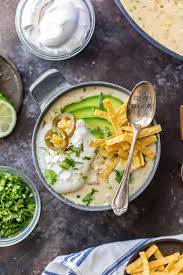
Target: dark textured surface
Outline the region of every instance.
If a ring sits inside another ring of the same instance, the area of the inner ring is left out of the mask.
[[[32,178],[39,190],[42,202],[42,213],[38,226],[30,236],[22,243],[9,248],[0,248],[0,275],[40,274],[46,264],[56,256],[61,254],[65,254],[91,246],[108,242],[134,238],[181,233],[183,224],[183,185],[180,178],[180,167],[183,157],[183,145],[179,140],[179,120],[178,109],[183,100],[182,82],[183,78],[183,64],[168,56],[152,46],[134,31],[120,14],[112,0],[97,0],[93,1],[96,13],[96,29],[93,37],[89,45],[81,54],[70,60],[62,62],[50,62],[42,60],[34,56],[23,47],[17,37],[14,25],[14,18],[16,6],[18,1],[0,0],[0,49],[5,54],[16,64],[22,76],[24,87],[24,100],[15,131],[7,138],[0,141],[0,164],[12,166],[18,168]],[[89,213],[74,209],[61,203],[50,194],[46,190],[41,183],[34,168],[31,153],[31,138],[34,125],[39,114],[39,108],[28,94],[28,87],[42,72],[53,67],[58,68],[70,82],[80,82],[94,80],[104,80],[119,84],[130,89],[139,81],[144,80],[152,81],[156,88],[158,105],[156,119],[162,124],[164,131],[162,135],[162,156],[158,171],[152,183],[146,191],[130,205],[129,212],[122,217],[115,217],[112,212],[98,213]]]

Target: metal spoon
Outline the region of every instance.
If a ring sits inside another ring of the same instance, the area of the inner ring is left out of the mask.
[[[129,202],[129,180],[131,169],[131,163],[134,151],[135,145],[137,141],[138,135],[140,130],[145,127],[149,125],[153,120],[156,108],[156,95],[155,90],[151,83],[146,81],[142,81],[135,86],[129,98],[127,106],[127,118],[133,129],[133,137],[131,145],[128,159],[124,175],[122,179],[119,187],[115,195],[111,205],[114,212],[118,217],[127,211]]]

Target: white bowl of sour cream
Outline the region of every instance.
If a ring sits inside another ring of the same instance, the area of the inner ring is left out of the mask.
[[[17,8],[15,22],[17,33],[22,43],[32,52],[36,55],[44,59],[51,60],[64,60],[72,57],[83,50],[90,40],[93,34],[95,26],[95,15],[90,0],[21,0]]]

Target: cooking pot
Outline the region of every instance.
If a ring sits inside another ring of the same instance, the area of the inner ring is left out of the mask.
[[[56,102],[58,98],[62,97],[67,94],[77,89],[92,86],[103,86],[115,89],[128,95],[130,95],[130,91],[120,86],[113,84],[105,82],[93,82],[95,81],[74,85],[69,84],[62,75],[57,69],[51,69],[42,74],[29,88],[30,92],[35,100],[40,106],[41,112],[34,129],[32,141],[32,148],[34,164],[38,174],[43,183],[50,192],[61,201],[71,206],[82,210],[93,211],[103,211],[112,209],[110,205],[106,206],[87,206],[79,204],[76,204],[59,194],[50,187],[45,180],[39,166],[37,157],[36,152],[36,140],[38,131],[42,121],[45,115],[50,108],[52,104]],[[145,190],[152,180],[154,176],[158,166],[160,158],[161,147],[160,138],[159,134],[157,134],[158,140],[156,147],[156,157],[153,168],[149,176],[142,186],[139,189],[139,190],[130,197],[130,201],[134,200],[137,197]],[[155,120],[153,124],[156,124]]]

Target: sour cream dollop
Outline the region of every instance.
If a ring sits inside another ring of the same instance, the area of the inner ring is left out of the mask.
[[[28,0],[25,5],[23,10],[21,24],[22,30],[24,34],[26,39],[32,44],[38,48],[46,53],[56,55],[64,55],[72,52],[76,49],[83,45],[90,29],[90,16],[89,11],[83,0]]]
[[[44,176],[46,170],[49,169],[53,170],[57,176],[57,181],[51,186],[57,193],[62,194],[73,192],[78,190],[84,186],[89,169],[92,162],[95,156],[95,149],[89,145],[94,138],[88,131],[84,121],[82,120],[78,120],[76,125],[76,129],[73,136],[70,140],[69,146],[73,146],[75,148],[80,148],[82,144],[82,149],[79,155],[77,157],[76,153],[70,153],[66,151],[60,154],[56,154],[55,152],[48,148],[45,142],[45,135],[47,131],[51,128],[50,124],[45,125],[43,128],[39,129],[37,140],[37,152],[38,160],[41,170]],[[68,155],[69,153],[70,157],[75,163],[75,167],[68,170],[65,170],[60,167],[60,163],[62,163]]]

